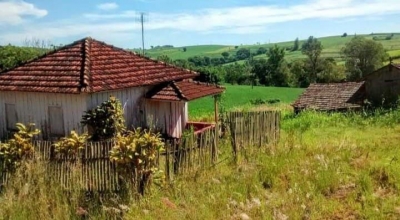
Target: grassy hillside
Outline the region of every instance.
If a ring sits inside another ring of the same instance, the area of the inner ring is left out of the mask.
[[[151,57],[155,58],[163,54],[168,56],[173,59],[186,59],[196,55],[200,56],[221,57],[221,52],[228,52],[232,56],[241,48],[249,48],[253,53],[260,47],[268,48],[274,45],[274,43],[271,44],[249,45],[210,45],[188,46],[186,52],[183,51],[183,47],[171,48],[160,48],[147,50],[146,54]],[[334,57],[339,63],[342,59],[340,53],[342,47],[354,37],[353,35],[346,36],[348,37],[334,36],[318,38],[322,43],[324,48],[322,56],[325,57]],[[378,33],[380,34],[358,35],[370,39],[374,38],[383,39],[378,41],[383,44],[384,48],[388,51],[391,56],[400,54],[400,33],[395,34],[391,40],[382,40],[391,33]],[[289,61],[303,57],[300,51],[286,51],[286,57]],[[281,47],[289,47],[293,46],[293,41],[288,42],[281,42],[276,44]],[[256,58],[266,57],[264,55],[260,55],[255,57]],[[234,46],[238,46],[237,50]],[[303,39],[300,44],[304,41]]]
[[[264,100],[275,99],[279,99],[281,103],[288,104],[292,102],[302,93],[303,89],[297,88],[291,88],[267,87],[255,86],[253,89],[251,86],[233,85],[225,85],[226,91],[223,95],[221,102],[221,106],[227,109],[231,109],[237,107],[243,108],[250,107],[251,103],[250,102],[251,100],[260,99]],[[206,97],[201,99],[193,101],[189,103],[189,111],[191,118],[209,118],[207,117],[213,114],[214,110],[213,97]]]

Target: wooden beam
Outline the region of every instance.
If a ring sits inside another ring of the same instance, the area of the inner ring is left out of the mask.
[[[214,97],[214,106],[215,120],[216,126],[218,123],[218,100],[216,94]]]

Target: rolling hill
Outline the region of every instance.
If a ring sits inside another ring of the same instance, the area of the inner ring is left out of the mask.
[[[181,59],[186,59],[190,57],[197,56],[220,57],[222,52],[228,52],[232,56],[241,48],[247,48],[254,52],[259,48],[262,47],[268,48],[276,44],[281,47],[290,48],[293,44],[293,40],[289,42],[283,42],[267,44],[243,45],[201,45],[197,46],[175,47],[166,48],[160,47],[152,49],[146,50],[146,55],[155,58],[161,55],[168,55],[172,60]],[[348,35],[347,37],[337,36],[322,37],[318,38],[321,42],[324,48],[322,55],[324,57],[331,57],[339,62],[343,61],[340,52],[342,47],[354,37],[353,35]],[[400,33],[395,33],[390,40],[385,40],[386,37],[391,35],[391,33],[376,33],[378,34],[359,35],[357,36],[362,36],[368,39],[372,39],[374,38],[382,44],[390,56],[396,57],[396,61],[400,62]],[[305,57],[301,53],[301,51],[288,51],[286,53],[286,57],[289,62],[296,59]],[[267,56],[263,54],[253,57],[256,59],[265,57]],[[304,40],[300,40],[300,44],[305,41]],[[184,50],[186,47],[186,53]]]

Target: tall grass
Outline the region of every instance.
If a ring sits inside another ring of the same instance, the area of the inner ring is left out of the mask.
[[[249,151],[237,163],[233,162],[230,151],[229,141],[222,142],[220,146],[220,162],[216,166],[194,174],[180,176],[164,188],[154,188],[150,195],[130,203],[119,199],[99,202],[93,199],[82,202],[82,194],[73,191],[67,194],[54,182],[46,180],[44,170],[31,167],[21,171],[25,175],[17,175],[16,179],[0,197],[0,218],[11,219],[75,219],[78,206],[89,212],[92,219],[105,219],[109,217],[102,206],[114,207],[119,210],[119,203],[130,207],[122,217],[126,219],[244,219],[248,218],[256,219],[400,219],[400,162],[398,158],[400,154],[400,111],[381,111],[358,113],[334,113],[306,112],[296,115],[286,112],[282,121],[281,139],[278,145]],[[24,190],[27,183],[30,190]]]
[[[110,193],[97,194],[81,191],[82,186],[77,176],[71,178],[71,186],[67,188],[60,185],[60,182],[48,172],[49,164],[42,161],[28,161],[21,164],[12,177],[10,182],[8,183],[0,196],[0,219],[24,220],[29,219],[107,219],[121,217],[123,213],[127,209],[124,204],[129,204],[130,200],[125,197]],[[81,168],[77,164],[75,167],[70,168],[77,171],[72,173],[79,173]]]

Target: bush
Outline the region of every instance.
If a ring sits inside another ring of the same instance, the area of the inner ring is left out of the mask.
[[[279,103],[281,101],[278,99],[269,99],[265,100],[261,99],[257,98],[259,99],[250,100],[250,102],[252,105],[256,105],[271,104]]]
[[[87,134],[80,135],[75,132],[76,131],[71,131],[71,133],[69,137],[65,137],[55,144],[55,151],[66,156],[69,156],[76,155],[80,149],[84,149],[86,143],[88,138]]]
[[[156,159],[157,152],[158,152],[164,149],[164,143],[158,133],[156,134],[149,131],[137,129],[137,130],[128,132],[126,136],[120,134],[116,135],[115,144],[110,153],[110,160],[114,161],[123,171],[128,177],[132,175],[138,177],[134,179],[134,184],[137,184],[138,191],[143,195],[145,191],[150,185],[153,175],[159,172],[157,168]]]
[[[16,126],[18,130],[8,142],[4,143],[0,143],[0,161],[5,161],[7,169],[13,169],[19,165],[20,161],[26,158],[30,158],[34,152],[34,148],[32,142],[32,138],[36,135],[40,133],[40,131],[34,128],[35,124],[31,123],[27,125],[21,123],[17,123]]]
[[[123,114],[123,109],[120,101],[111,95],[109,99],[92,110],[86,111],[82,117],[81,123],[88,126],[89,134],[92,140],[96,141],[110,138],[115,136],[118,132],[122,132],[126,130],[125,126],[125,122]]]

